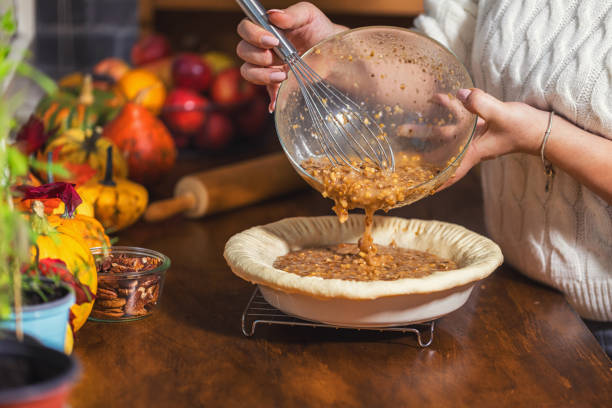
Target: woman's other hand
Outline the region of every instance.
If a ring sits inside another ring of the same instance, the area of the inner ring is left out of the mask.
[[[503,102],[479,89],[462,89],[457,92],[457,99],[462,102],[466,109],[479,116],[475,134],[460,165],[452,178],[443,185],[441,189],[448,187],[460,179],[473,167],[481,162],[507,154],[517,152],[539,155],[539,150],[547,125],[549,113],[519,102]]]
[[[269,107],[270,113],[274,110],[276,95],[281,82],[287,78],[287,68],[278,57],[272,49],[278,45],[278,39],[258,25],[244,18],[237,27],[237,32],[242,39],[237,47],[237,55],[246,62],[241,67],[242,76],[247,80],[259,85],[266,85],[271,99]],[[346,29],[345,27],[333,24],[319,9],[310,3],[301,2],[282,10],[274,9],[268,10],[268,16],[270,23],[282,30],[290,42],[297,48],[298,52],[303,53],[317,43],[329,36]]]

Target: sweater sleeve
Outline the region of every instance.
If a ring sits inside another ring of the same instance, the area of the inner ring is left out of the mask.
[[[414,23],[416,28],[420,31],[438,41],[451,50],[465,66],[469,60],[473,41],[476,28],[477,0],[425,0],[424,5],[425,13],[419,16]]]

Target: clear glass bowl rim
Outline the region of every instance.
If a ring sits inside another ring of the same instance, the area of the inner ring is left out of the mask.
[[[141,272],[109,273],[98,272],[98,276],[118,278],[132,278],[155,274],[160,274],[165,275],[165,273],[169,268],[171,264],[170,258],[159,252],[154,250],[132,246],[111,246],[110,248],[96,247],[90,249],[92,255],[102,255],[106,249],[110,253],[127,254],[141,257],[145,256],[159,259],[163,262],[155,268],[147,271]]]

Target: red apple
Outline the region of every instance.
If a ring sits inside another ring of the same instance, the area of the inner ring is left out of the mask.
[[[172,75],[175,86],[180,87],[189,88],[199,92],[207,90],[210,85],[212,78],[212,71],[208,64],[202,60],[201,56],[194,54],[182,54],[175,58],[172,67]]]
[[[232,139],[234,130],[231,121],[224,114],[217,112],[210,113],[202,131],[195,135],[194,140],[195,146],[203,149],[214,150],[219,150],[227,146]]]
[[[238,68],[233,67],[220,72],[215,78],[211,87],[211,98],[217,103],[224,105],[230,105],[242,103],[247,101],[254,97],[257,92],[257,87],[253,84],[243,79]]]
[[[144,36],[132,47],[131,56],[132,64],[138,66],[161,59],[170,55],[171,53],[171,47],[167,38],[160,34],[149,34]]]
[[[268,110],[268,97],[261,93],[258,93],[251,102],[237,113],[237,122],[240,132],[245,135],[251,137],[260,135],[270,117],[270,114]]]
[[[170,128],[174,132],[191,133],[197,131],[204,124],[207,115],[206,108],[209,104],[208,100],[190,89],[176,88],[170,92],[166,98],[162,111],[162,116]]]

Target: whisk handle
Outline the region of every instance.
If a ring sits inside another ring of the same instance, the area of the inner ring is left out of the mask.
[[[288,58],[293,55],[297,55],[297,51],[280,30],[274,26],[269,22],[266,10],[258,0],[235,0],[250,20],[264,28],[267,31],[271,32],[279,41],[279,45],[274,48],[275,51],[283,61],[287,61]]]

